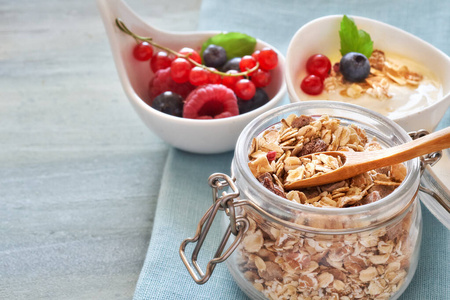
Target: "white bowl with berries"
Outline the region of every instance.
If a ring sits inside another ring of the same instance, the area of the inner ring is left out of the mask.
[[[378,112],[392,119],[409,132],[421,129],[433,131],[440,121],[450,105],[450,59],[446,54],[411,34],[390,25],[370,19],[356,16],[332,15],[313,20],[300,28],[292,38],[286,54],[286,83],[291,102],[322,100],[335,100],[359,105]]]
[[[158,30],[142,20],[122,0],[97,0],[109,40],[117,70],[124,90],[136,112],[147,126],[158,136],[172,146],[189,152],[209,154],[233,150],[239,135],[243,128],[258,115],[277,106],[286,94],[286,87],[284,77],[284,56],[272,46],[243,33],[235,32],[230,33],[214,31],[177,33]]]

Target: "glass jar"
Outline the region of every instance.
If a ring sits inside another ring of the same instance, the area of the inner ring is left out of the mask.
[[[241,289],[252,299],[397,299],[410,283],[417,267],[420,248],[422,222],[421,211],[417,195],[420,181],[420,160],[415,159],[405,162],[407,173],[401,184],[389,195],[375,202],[359,206],[339,208],[309,206],[290,201],[275,194],[261,184],[252,173],[248,165],[252,140],[268,128],[293,114],[317,116],[326,115],[340,120],[341,125],[353,124],[366,131],[368,137],[374,137],[384,147],[394,146],[409,141],[410,137],[402,128],[389,119],[362,107],[339,102],[325,101],[310,101],[286,105],[272,110],[258,117],[245,128],[238,139],[231,168],[232,174],[231,179],[223,174],[213,174],[209,180],[215,191],[214,204],[201,221],[195,238],[186,240],[180,249],[180,253],[186,266],[198,283],[205,283],[217,263],[225,260],[230,272]],[[222,208],[228,216],[223,222],[226,233],[214,259],[208,264],[206,273],[202,272],[195,261],[200,247],[216,213]],[[189,267],[184,251],[188,242],[198,242],[193,257],[194,266],[201,278]],[[219,195],[218,190],[229,186],[229,192]],[[234,240],[225,245],[231,234],[237,235]]]

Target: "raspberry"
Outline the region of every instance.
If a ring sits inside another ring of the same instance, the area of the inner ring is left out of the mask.
[[[152,79],[149,84],[150,105],[154,98],[163,92],[170,91],[180,95],[184,100],[188,95],[189,93],[195,89],[195,86],[194,86],[188,82],[179,84],[174,81],[171,76],[171,71],[170,67],[168,68],[157,71]]]
[[[183,114],[183,118],[200,119],[216,119],[229,117],[238,115],[239,111],[236,97],[233,91],[225,86],[220,84],[208,84],[196,88],[195,90],[190,93],[185,102]]]

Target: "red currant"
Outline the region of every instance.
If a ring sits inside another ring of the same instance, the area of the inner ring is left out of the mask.
[[[251,77],[251,81],[253,82],[256,87],[265,87],[270,84],[271,80],[271,74],[269,71],[261,70],[263,69],[259,69],[255,71]]]
[[[250,80],[246,79],[241,79],[235,84],[234,89],[235,93],[240,99],[244,100],[248,100],[252,99],[255,94],[256,90],[255,86]]]
[[[206,84],[209,82],[209,74],[210,72],[201,67],[195,66],[196,67],[192,68],[189,74],[189,82],[193,85],[198,86]]]
[[[171,76],[173,80],[177,83],[183,83],[189,81],[189,75],[192,67],[190,62],[183,58],[176,58],[171,64]]]
[[[151,70],[155,73],[159,70],[164,69],[170,67],[172,62],[174,59],[174,57],[170,55],[163,51],[160,51],[153,56],[150,62]]]
[[[306,65],[306,69],[309,74],[312,74],[318,76],[322,78],[322,80],[326,78],[328,75],[330,71],[331,67],[331,63],[329,59],[325,56],[321,54],[317,54],[313,55],[307,60]]]
[[[244,78],[243,76],[223,76],[222,83],[224,85],[233,90],[234,90],[235,84],[240,80]],[[235,70],[230,70],[225,73],[229,74],[234,74],[239,73]]]
[[[272,49],[269,48],[265,48],[261,50],[260,51],[258,58],[258,62],[259,62],[261,68],[265,70],[271,70],[275,68],[278,64],[278,57],[276,52]]]
[[[214,84],[220,84],[222,81],[221,75],[212,72],[208,72],[208,75],[209,83]],[[208,68],[213,71],[218,71],[214,68]]]
[[[191,48],[185,47],[178,52],[178,53],[182,55],[189,55],[187,56],[196,62],[200,64],[202,63],[202,60],[198,52],[197,52]],[[192,64],[193,66],[195,65],[193,64]]]
[[[260,50],[257,50],[253,52],[251,56],[257,61],[258,61],[260,52]]]
[[[136,59],[140,61],[146,61],[152,58],[153,52],[153,47],[147,42],[143,41],[135,46],[133,51],[133,55],[135,58]]]
[[[257,61],[253,57],[249,55],[246,55],[242,57],[240,62],[239,65],[241,71],[244,72],[245,72],[255,67],[257,63]],[[252,73],[251,73],[248,75],[252,75]]]
[[[314,75],[308,75],[302,80],[300,88],[307,94],[312,95],[316,95],[320,94],[323,90],[323,83],[322,79],[318,76]]]

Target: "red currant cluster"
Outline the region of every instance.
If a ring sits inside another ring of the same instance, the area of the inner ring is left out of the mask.
[[[325,56],[321,54],[315,54],[308,58],[306,65],[306,69],[308,74],[302,81],[300,86],[303,92],[310,95],[318,95],[322,92],[324,87],[323,82],[325,78],[329,75],[331,68],[331,63],[329,59]]]
[[[265,48],[261,50],[257,50],[251,55],[246,55],[241,58],[239,64],[240,73],[236,70],[229,70],[225,72],[220,72],[215,68],[202,65],[202,59],[198,52],[190,48],[185,47],[176,53],[169,53],[166,51],[160,51],[153,55],[154,50],[151,44],[146,41],[142,41],[135,46],[133,53],[135,59],[142,61],[150,60],[150,65],[153,72],[170,67],[172,79],[177,83],[181,83],[190,82],[193,86],[198,86],[206,84],[222,84],[233,90],[238,97],[243,100],[251,100],[255,94],[256,88],[266,87],[271,81],[271,75],[270,70],[274,69],[278,63],[278,57],[275,51],[269,48]]]
[[[204,42],[201,55],[193,49],[185,47],[177,51],[155,43],[151,38],[139,36],[130,31],[120,19],[116,19],[116,24],[120,30],[134,38],[137,44],[133,49],[133,55],[136,60],[143,61],[150,61],[150,67],[154,74],[149,83],[149,98],[144,100],[148,105],[157,110],[178,117],[197,119],[215,119],[234,116],[252,111],[266,104],[270,99],[264,89],[271,81],[271,70],[278,66],[278,55],[273,49],[267,48],[255,51],[249,55],[243,55],[243,57],[228,57],[226,49],[233,38],[228,36],[225,43],[221,39],[222,46],[214,44],[208,44],[210,40]]]

